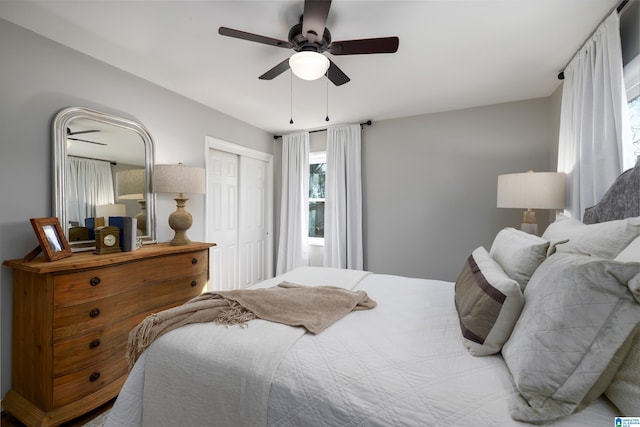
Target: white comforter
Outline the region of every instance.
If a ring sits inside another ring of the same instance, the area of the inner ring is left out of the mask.
[[[441,425],[514,426],[525,425],[510,419],[507,403],[508,395],[516,393],[509,371],[500,356],[472,357],[462,343],[458,322],[453,305],[453,283],[382,275],[368,275],[355,287],[366,291],[379,305],[373,310],[353,312],[317,336],[307,334],[300,337],[283,357],[272,380],[268,397],[267,424],[271,426],[432,426]],[[144,393],[145,362],[156,346],[152,346],[137,363],[111,412],[107,426],[137,426],[142,424],[142,417],[157,420],[150,408],[157,408]],[[217,417],[218,411],[209,398],[220,384],[208,383],[202,372],[193,371],[191,379],[197,394],[189,393],[185,401],[173,400],[167,412],[180,412],[176,408],[197,404],[206,416],[196,420],[182,420],[181,426],[202,426],[233,425]],[[552,424],[559,426],[589,426],[612,425],[615,413],[605,401],[598,400],[583,411]],[[183,333],[179,329],[160,339],[179,342]],[[247,329],[231,328],[238,335],[257,328],[252,321]],[[310,284],[328,284],[319,283],[296,277],[295,283]],[[207,329],[213,325],[191,325],[185,328]],[[160,395],[169,391],[165,389],[146,393]],[[172,380],[169,370],[165,373],[169,385]],[[255,403],[247,400],[248,407]],[[260,357],[259,347],[255,357]]]

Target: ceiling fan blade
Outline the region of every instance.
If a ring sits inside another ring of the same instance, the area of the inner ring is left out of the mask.
[[[325,30],[328,15],[331,4],[331,0],[305,0],[302,22],[302,35],[310,42],[322,42],[323,35]]]
[[[260,43],[284,48],[292,48],[293,46],[290,42],[268,37],[246,32],[225,27],[219,27],[218,33],[221,35],[236,38]]]
[[[91,133],[100,132],[100,130],[93,130],[77,131],[73,132],[69,129],[71,128],[67,128],[67,135],[76,135],[80,134]]]
[[[339,86],[344,84],[350,81],[350,78],[334,63],[330,59],[330,65],[327,71],[327,77],[335,86]]]
[[[99,145],[105,146],[108,144],[99,142],[86,140],[77,138],[70,137],[66,139],[75,141],[84,142]]]
[[[334,55],[374,54],[381,53],[394,53],[397,51],[399,44],[399,37],[393,37],[373,38],[369,39],[349,40],[332,42],[328,48],[329,52]]]
[[[289,57],[259,77],[259,79],[266,80],[271,80],[278,76],[290,68],[289,63]]]

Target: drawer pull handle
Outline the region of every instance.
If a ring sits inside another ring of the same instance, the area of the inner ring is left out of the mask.
[[[94,382],[98,380],[100,377],[101,376],[100,372],[96,371],[97,372],[94,372],[90,375],[89,380],[90,382]]]
[[[93,286],[98,286],[96,285],[100,284],[101,280],[99,277],[95,276],[90,279],[90,285]]]
[[[95,349],[99,347],[101,343],[100,339],[95,339],[91,341],[89,345],[90,349]]]
[[[198,259],[196,258],[192,258],[192,259],[191,261],[193,265],[197,264],[198,263]]]
[[[191,286],[192,288],[197,286],[197,280],[196,282],[195,280],[191,282]]]
[[[90,311],[89,315],[91,318],[95,318],[99,316],[100,314],[100,309],[98,308],[94,308]]]

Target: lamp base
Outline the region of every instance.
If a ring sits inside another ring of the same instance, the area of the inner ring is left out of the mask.
[[[530,234],[538,235],[538,225],[537,225],[535,212],[531,209],[527,209],[527,210],[523,212],[523,218],[521,226],[521,230]]]
[[[173,246],[178,246],[190,244],[191,240],[187,237],[186,232],[192,225],[192,216],[189,212],[185,210],[186,198],[176,198],[177,209],[169,217],[169,225],[175,232],[174,238],[169,243]]]
[[[521,223],[521,231],[523,231],[530,234],[538,235],[538,227],[537,223]]]
[[[141,207],[141,210],[135,217],[137,221],[137,230],[139,231],[138,235],[146,235],[147,233],[146,218],[147,220],[146,211],[146,200],[137,200]]]

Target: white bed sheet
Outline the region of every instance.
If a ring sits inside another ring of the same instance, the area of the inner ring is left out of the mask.
[[[433,426],[438,425],[521,426],[526,424],[511,420],[508,409],[508,398],[515,390],[508,369],[499,355],[478,358],[471,356],[462,343],[458,321],[453,304],[453,283],[384,275],[369,275],[355,288],[364,290],[379,304],[374,310],[353,312],[315,337],[307,333],[296,342],[282,360],[273,379],[268,401],[268,426]],[[142,409],[143,372],[145,360],[144,355],[136,365],[112,410],[107,426],[138,426]],[[583,411],[549,425],[567,427],[612,425],[615,415],[613,407],[601,398]],[[215,408],[211,407],[211,425],[215,425]]]

